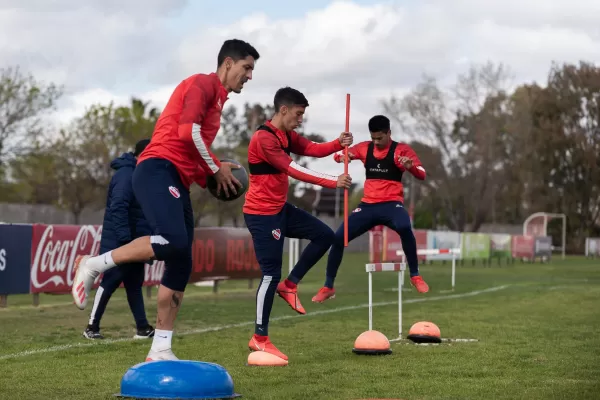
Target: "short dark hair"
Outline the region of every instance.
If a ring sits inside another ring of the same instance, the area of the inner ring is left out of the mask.
[[[382,115],[377,115],[372,117],[369,121],[368,126],[370,132],[389,132],[390,130],[390,119]]]
[[[142,139],[136,143],[134,152],[134,156],[137,157],[143,152],[146,147],[150,142],[150,139]]]
[[[279,88],[276,93],[274,97],[274,102],[275,112],[279,112],[280,108],[284,105],[290,107],[295,106],[308,107],[309,104],[304,94],[297,90],[290,87]]]
[[[229,39],[224,42],[218,54],[218,68],[222,65],[226,58],[230,57],[236,62],[249,56],[253,57],[255,61],[261,57],[257,51],[253,46],[246,42],[238,39]]]

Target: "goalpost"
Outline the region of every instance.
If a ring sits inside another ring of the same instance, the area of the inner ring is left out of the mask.
[[[554,247],[561,250],[563,259],[565,258],[566,238],[566,215],[562,213],[535,212],[526,218],[523,224],[523,236],[547,236],[547,226],[549,221],[558,218],[562,219],[562,234],[561,247]]]

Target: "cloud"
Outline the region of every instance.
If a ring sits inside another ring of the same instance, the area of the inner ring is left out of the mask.
[[[404,94],[417,84],[424,73],[435,76],[444,84],[449,84],[472,63],[482,63],[489,60],[506,63],[515,74],[515,83],[537,81],[543,85],[552,62],[600,61],[600,36],[596,16],[600,14],[600,2],[590,0],[518,1],[435,0],[426,2],[389,1],[367,6],[345,1],[334,2],[293,18],[275,19],[263,10],[234,21],[204,21],[181,37],[171,27],[177,24],[177,13],[185,11],[186,2],[165,0],[94,3],[59,0],[51,8],[42,0],[25,2],[29,8],[6,8],[2,1],[0,58],[30,67],[41,77],[67,83],[70,96],[69,111],[61,113],[65,119],[89,102],[104,100],[111,96],[118,101],[135,94],[162,108],[178,82],[193,73],[214,71],[219,47],[225,39],[236,37],[252,42],[261,54],[253,79],[240,95],[232,94],[229,103],[240,107],[245,102],[270,103],[275,92],[281,86],[293,86],[303,91],[311,102],[306,130],[323,134],[331,140],[344,128],[346,92],[352,95],[351,128],[357,140],[368,140],[367,121],[372,115],[382,112],[380,101],[394,94]],[[331,168],[330,161],[323,160],[313,164],[315,168]],[[365,174],[353,163],[352,169],[360,180]]]
[[[2,34],[0,38],[0,58],[7,64],[20,65],[23,70],[31,71],[38,79],[64,83],[69,93],[74,94],[94,87],[112,91],[121,91],[124,87],[133,88],[135,84],[143,84],[143,79],[165,66],[157,58],[157,47],[168,58],[172,58],[168,51],[171,38],[164,28],[171,16],[185,5],[185,1],[153,0],[148,1],[134,0],[120,2],[113,0],[103,2],[68,0],[62,0],[49,2],[40,0],[23,2],[19,0],[13,1],[4,0],[0,4],[0,23]]]
[[[270,101],[277,87],[290,85],[304,91],[310,100],[308,130],[322,132],[332,139],[344,126],[344,94],[349,91],[352,95],[351,127],[359,140],[367,139],[366,124],[371,115],[381,112],[380,100],[393,94],[401,94],[414,87],[425,73],[436,76],[441,83],[450,83],[472,63],[483,63],[489,60],[506,63],[514,71],[516,82],[536,80],[543,84],[552,61],[600,60],[600,38],[592,15],[599,15],[600,7],[595,1],[519,2],[484,2],[464,0],[449,2],[440,0],[426,3],[390,3],[368,6],[362,6],[347,2],[337,2],[293,19],[272,20],[262,11],[228,25],[202,29],[182,42],[179,54],[181,75],[196,72],[198,67],[211,70],[214,56],[223,40],[230,37],[242,37],[255,45],[261,54],[252,82],[246,86],[244,96],[232,96],[231,104],[240,104],[246,101]]]

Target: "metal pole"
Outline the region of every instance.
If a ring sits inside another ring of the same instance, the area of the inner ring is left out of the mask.
[[[369,272],[368,278],[369,286],[369,330],[372,330],[372,272]]]
[[[455,288],[455,277],[456,259],[456,255],[453,251],[452,253],[452,276],[451,283],[453,292]]]
[[[562,257],[563,261],[565,259],[566,249],[566,215],[563,215],[563,221],[562,240]]]
[[[404,279],[404,270],[402,270],[402,266],[398,276],[398,299],[399,321],[399,334],[398,339],[402,339],[402,286]]]

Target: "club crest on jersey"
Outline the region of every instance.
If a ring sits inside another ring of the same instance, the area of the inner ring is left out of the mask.
[[[281,236],[281,232],[280,229],[276,229],[272,230],[272,232],[273,237],[277,240],[280,240]]]
[[[173,186],[169,186],[169,191],[173,197],[178,198],[180,198],[180,194],[179,190],[175,187]]]

